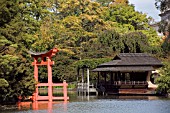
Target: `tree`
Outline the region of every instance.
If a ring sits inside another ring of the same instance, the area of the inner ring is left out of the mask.
[[[41,20],[47,16],[50,12],[48,8],[50,7],[48,3],[47,5],[47,0],[41,0],[41,2],[37,2],[36,0],[24,0],[26,1],[20,0],[1,0],[0,3],[0,37],[0,78],[2,82],[0,86],[1,95],[0,96],[0,102],[15,102],[17,101],[19,96],[24,97],[30,96],[33,92],[35,88],[35,82],[33,76],[33,70],[31,70],[32,66],[31,65],[30,58],[27,52],[31,47],[31,45],[37,41],[37,40],[39,40],[34,37],[37,31],[39,31],[41,24]]]
[[[166,20],[161,20],[161,22],[159,22],[159,32],[162,32],[164,35],[163,39],[162,48],[164,52],[164,56],[167,57],[170,53],[170,37],[169,32],[170,34],[170,25],[168,21]],[[156,0],[155,3],[156,8],[162,12],[163,13],[165,13],[169,10],[170,6],[170,0]]]
[[[170,0],[155,0],[155,4],[156,8],[157,8],[162,12],[163,12],[169,9],[170,7]]]
[[[140,13],[135,11],[134,6],[128,5],[129,6],[120,4],[117,5],[111,4],[104,14],[103,17],[104,20],[109,21],[117,22],[119,25],[120,27],[120,25],[126,28],[128,28],[128,30],[142,30],[147,29],[149,28],[148,21],[148,20],[145,14]]]
[[[170,52],[170,34],[169,36],[170,30],[170,25],[168,21],[166,21],[162,20],[159,24],[159,32],[162,32],[164,35],[162,45],[163,52],[163,56],[164,60],[165,60],[164,65],[161,70],[161,72],[160,70],[161,75],[157,80],[157,82],[159,85],[157,90],[162,93],[165,94],[170,93],[170,66],[169,62],[170,62],[169,58]],[[170,0],[155,0],[155,5],[159,11],[160,10],[163,13],[169,10],[170,6]]]
[[[170,62],[169,64],[170,60],[168,58],[167,61],[164,62],[164,66],[161,68],[160,72],[160,76],[161,77],[157,78],[156,82],[159,84],[157,90],[157,91],[163,93],[161,94],[165,94],[170,93],[170,70],[169,72],[170,68]]]
[[[144,52],[153,53],[151,52],[155,50],[153,49],[151,43],[150,45],[147,37],[147,35],[143,34],[145,33],[135,31],[133,32],[126,33],[123,35],[120,34],[114,30],[110,30],[106,31],[103,31],[99,36],[99,40],[102,44],[103,49],[105,47],[109,47],[113,49],[111,50],[115,52],[132,53],[139,53]]]
[[[74,16],[72,15],[78,16],[85,13],[85,14],[92,15],[98,14],[98,9],[100,5],[99,3],[95,2],[91,2],[91,0],[58,0],[59,5],[60,4],[58,9],[59,11],[59,15],[61,15],[60,18],[63,18],[67,16]]]
[[[76,71],[75,67],[73,63],[78,60],[88,58],[93,56],[98,57],[100,57],[94,53],[93,53],[97,48],[96,46],[90,47],[89,43],[90,43],[94,42],[96,45],[100,44],[96,42],[97,34],[100,30],[108,29],[110,25],[109,24],[104,22],[100,17],[100,16],[102,9],[98,3],[89,1],[90,0],[70,0],[66,3],[63,1],[59,1],[59,8],[60,14],[56,15],[58,19],[57,27],[56,31],[55,31],[58,37],[55,43],[60,50],[59,54],[57,55],[60,57],[56,57],[55,62],[56,60],[56,66],[54,66],[54,74],[55,78],[60,78],[60,80],[65,79],[67,79],[67,81],[74,80],[72,79],[76,77]],[[77,3],[75,4],[72,3]]]

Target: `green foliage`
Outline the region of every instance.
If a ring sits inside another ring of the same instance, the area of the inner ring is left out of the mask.
[[[107,30],[102,32],[98,35],[99,39],[98,37],[99,42],[102,44],[102,47],[109,47],[113,50],[111,51],[119,52],[125,48],[124,45],[123,40],[123,36],[122,36],[117,32],[114,30]]]
[[[166,38],[162,44],[162,48],[164,52],[164,56],[167,57],[169,56],[170,52],[170,38]]]
[[[106,30],[108,31],[104,31],[99,34],[99,38],[98,38],[100,42],[101,42],[103,47],[107,46],[112,48],[113,51],[118,52],[133,52],[131,53],[141,52],[158,53],[159,48],[152,48],[156,45],[151,45],[148,40],[150,39],[143,33],[141,32],[133,32],[125,33],[124,35],[120,35],[119,33],[114,30]],[[153,43],[156,44],[156,42]]]
[[[70,83],[69,85],[68,83],[68,88],[75,89],[77,85],[76,83]]]
[[[40,26],[42,26],[41,20],[44,20],[45,17],[50,15],[49,6],[49,2],[47,5],[47,0],[43,0],[39,1],[35,0],[25,0],[27,1],[19,0],[1,0],[0,3],[0,76],[2,83],[0,89],[1,94],[0,97],[0,103],[7,102],[15,102],[17,101],[19,96],[24,97],[22,98],[32,95],[32,94],[35,89],[35,82],[33,76],[32,66],[31,65],[30,58],[27,52],[31,47],[32,44],[38,40],[40,40],[35,38],[36,35],[39,30],[40,32]]]
[[[88,59],[80,60],[74,63],[75,66],[77,66],[77,68],[88,68],[92,69],[97,67],[99,64],[110,61],[112,59],[110,58],[101,58],[97,59]]]
[[[31,64],[26,63],[21,59],[16,57],[15,59],[13,55],[2,55],[4,56],[0,57],[1,67],[1,71],[0,76],[2,79],[1,78],[1,83],[0,92],[1,90],[0,100],[1,104],[3,102],[7,102],[11,101],[13,102],[17,101],[18,97],[19,96],[26,97],[31,95],[34,90],[34,86],[35,82],[34,81],[33,76],[30,75],[29,72],[27,72],[29,69],[29,65]]]
[[[124,37],[125,37],[123,41],[124,43],[125,48],[124,48],[123,52],[138,53],[144,52],[148,52],[148,49],[150,49],[148,42],[148,40],[146,36],[146,35],[141,32],[130,32],[132,33],[125,34]]]
[[[126,27],[130,28],[128,29],[131,30],[139,30],[148,29],[149,25],[148,27],[148,18],[147,20],[146,15],[135,11],[134,6],[128,5],[129,6],[120,4],[115,5],[114,4],[110,5],[103,16],[103,19],[107,20],[106,21],[110,20],[108,21],[118,22],[121,26]]]
[[[59,4],[60,4],[58,10],[59,8],[60,15],[59,13],[60,17],[60,18],[64,18],[68,16],[74,16],[72,15],[78,16],[82,14],[94,15],[98,14],[98,10],[99,6],[101,5],[96,2],[92,2],[89,0],[58,0]]]
[[[0,79],[0,87],[8,87],[9,86],[8,82],[4,79]]]
[[[38,29],[34,36],[34,38],[37,40],[31,45],[31,49],[38,52],[39,51],[44,51],[49,50],[54,47],[55,43],[55,36],[54,31],[55,33],[54,28],[53,24],[54,26],[54,21],[53,21],[49,18],[53,18],[51,17],[45,17],[47,18],[43,18],[41,21],[42,23],[39,30]]]
[[[162,94],[170,93],[170,62],[168,59],[168,61],[163,64],[165,65],[161,68],[160,73],[161,76],[155,81],[159,84],[158,87],[157,91],[158,89],[158,91],[164,93]]]
[[[63,51],[61,49],[55,57],[53,57],[54,62],[55,60],[55,65],[53,67],[53,82],[64,81],[62,80],[67,80],[67,82],[71,82],[75,80],[76,78],[76,70],[72,64],[77,58],[75,58],[73,54],[69,54],[67,51]]]

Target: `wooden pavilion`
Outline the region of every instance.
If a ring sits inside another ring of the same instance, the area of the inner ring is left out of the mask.
[[[104,92],[108,94],[155,94],[155,90],[157,87],[157,85],[153,84],[150,80],[152,72],[153,71],[161,67],[162,65],[161,61],[145,53],[120,53],[120,54],[114,57],[112,61],[101,64],[97,66],[98,67],[92,71],[97,72],[98,72],[97,88],[99,92]]]

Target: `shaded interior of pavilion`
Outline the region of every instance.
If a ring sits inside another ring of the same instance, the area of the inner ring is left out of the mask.
[[[115,90],[122,89],[132,89],[130,88],[137,89],[146,89],[148,88],[148,84],[147,79],[149,80],[148,76],[151,77],[149,76],[147,71],[143,72],[123,72],[117,71],[119,72],[113,72],[109,71],[107,72],[98,72],[97,87],[100,90],[104,90],[106,92],[110,91],[108,92],[114,91],[115,93]]]

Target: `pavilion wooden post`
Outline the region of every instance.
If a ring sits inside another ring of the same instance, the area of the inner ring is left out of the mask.
[[[89,87],[90,83],[89,78],[89,68],[87,68],[87,93],[89,97]]]
[[[150,81],[151,71],[148,71],[146,79],[147,83],[148,82]]]
[[[84,67],[82,70],[82,91],[85,95],[84,88]]]
[[[98,76],[97,85],[99,85],[100,79],[100,75],[98,71]]]
[[[110,84],[114,83],[113,82],[113,72],[110,72]]]
[[[84,83],[84,67],[82,70],[82,83]]]
[[[80,74],[79,76],[80,72],[79,74],[80,69],[78,67],[77,72],[77,84],[78,82],[79,78]]]
[[[104,74],[104,83],[106,87],[106,74]]]

